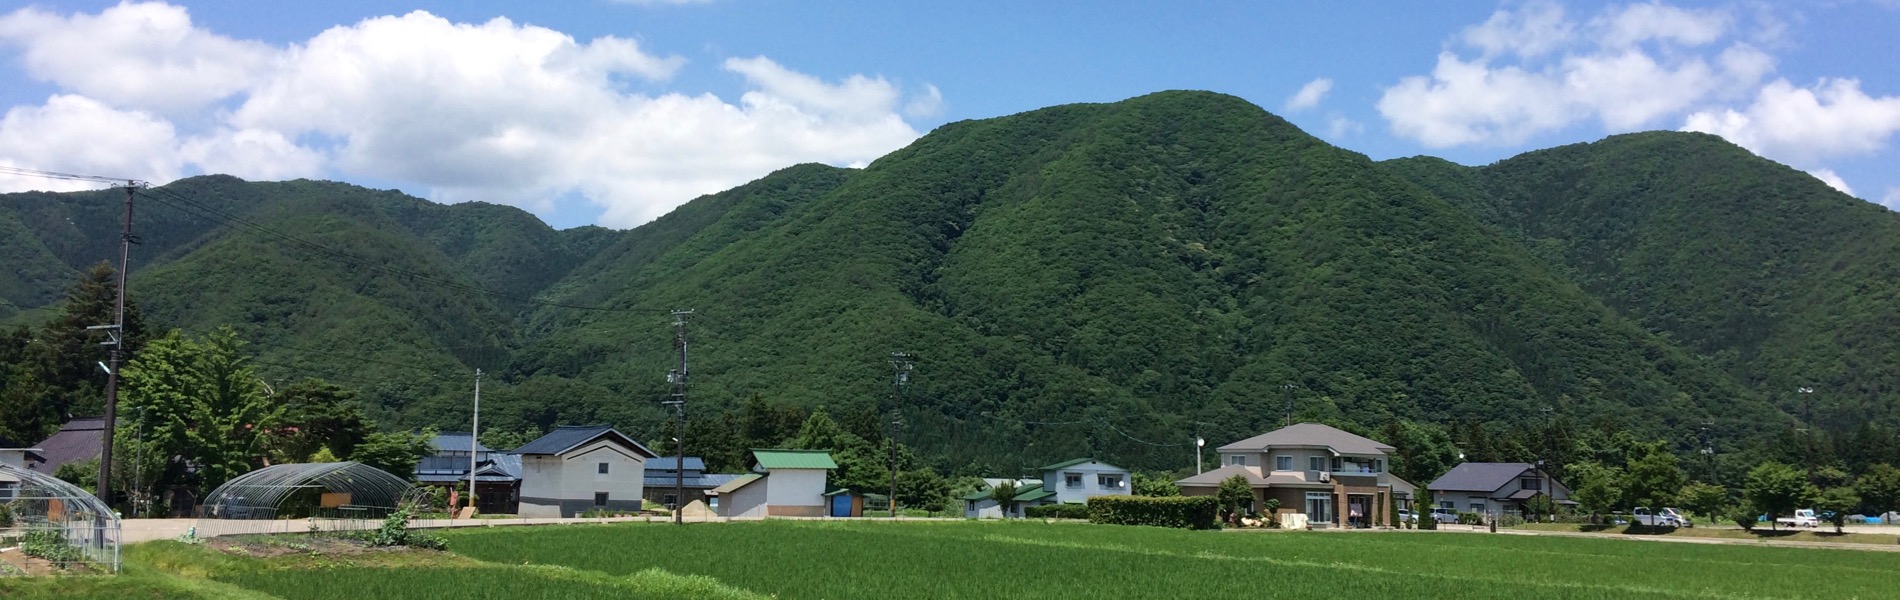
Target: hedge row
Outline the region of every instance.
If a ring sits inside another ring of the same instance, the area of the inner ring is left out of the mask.
[[[1097,496],[1089,499],[1086,505],[1089,521],[1100,524],[1139,525],[1194,529],[1212,529],[1216,527],[1219,502],[1217,498],[1212,496],[1181,497]]]
[[[1090,519],[1088,508],[1085,504],[1048,504],[1029,507],[1025,509],[1025,516],[1029,518],[1052,518],[1075,519]]]

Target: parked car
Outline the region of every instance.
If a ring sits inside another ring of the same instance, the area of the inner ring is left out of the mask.
[[[1690,521],[1680,510],[1673,508],[1661,508],[1653,511],[1647,507],[1635,507],[1632,511],[1631,519],[1635,524],[1656,527],[1691,527]]]
[[[1813,509],[1797,509],[1793,517],[1783,517],[1775,519],[1776,525],[1783,525],[1793,527],[1807,527],[1814,528],[1819,526],[1819,519]]]
[[[1455,509],[1442,507],[1433,508],[1431,518],[1436,522],[1442,524],[1455,524],[1459,522],[1459,514]]]
[[[1411,509],[1400,509],[1397,511],[1398,515],[1398,521],[1401,523],[1417,523],[1417,516]]]

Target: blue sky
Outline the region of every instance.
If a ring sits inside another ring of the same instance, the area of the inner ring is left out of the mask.
[[[1112,101],[1166,89],[1206,89],[1244,97],[1334,144],[1380,159],[1424,153],[1479,165],[1533,149],[1647,129],[1694,129],[1716,133],[1871,201],[1900,207],[1900,73],[1892,33],[1900,30],[1900,0],[1821,2],[1471,2],[1429,7],[1423,3],[849,2],[714,0],[703,2],[175,2],[169,3],[45,2],[0,9],[0,165],[162,180],[222,171],[253,179],[324,178],[397,189],[443,201],[483,200],[521,206],[562,227],[593,223],[629,228],[691,199],[799,162],[861,165],[948,121],[999,116],[1063,103]],[[57,182],[0,178],[0,189],[57,188]]]

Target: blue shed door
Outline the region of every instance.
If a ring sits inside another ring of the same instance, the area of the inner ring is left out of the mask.
[[[850,517],[852,510],[852,497],[848,494],[839,494],[831,498],[830,507],[830,516],[835,517]]]

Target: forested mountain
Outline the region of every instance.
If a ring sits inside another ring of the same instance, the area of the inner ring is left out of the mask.
[[[131,291],[150,329],[236,327],[268,378],[321,376],[353,388],[384,424],[462,426],[475,367],[492,374],[484,386],[484,425],[529,433],[560,423],[613,422],[643,439],[663,437],[665,372],[676,366],[671,309],[690,308],[692,440],[722,439],[720,413],[742,406],[825,406],[868,440],[879,434],[879,411],[902,410],[901,440],[938,464],[1000,472],[1088,454],[1145,468],[1180,468],[1197,433],[1217,444],[1277,426],[1290,397],[1297,415],[1371,430],[1396,419],[1520,425],[1555,417],[1688,444],[1705,420],[1739,440],[1768,435],[1788,419],[1771,404],[1794,372],[1824,364],[1862,404],[1880,399],[1879,376],[1854,373],[1892,350],[1852,336],[1893,328],[1890,261],[1867,246],[1898,223],[1893,216],[1713,138],[1652,133],[1539,152],[1475,170],[1426,158],[1380,163],[1324,143],[1242,99],[1202,92],[1165,92],[1111,104],[1072,105],[946,126],[858,171],[804,164],[690,203],[642,228],[552,230],[520,210],[488,204],[438,205],[396,193],[323,182],[252,183],[202,176],[143,193]],[[0,195],[0,301],[32,308],[54,302],[84,268],[113,255],[122,192]],[[913,383],[899,398],[887,357],[897,349],[917,354]]]
[[[1427,157],[1388,161],[1382,164],[1465,208],[1618,311],[1704,358],[1798,417],[1838,431],[1871,419],[1891,423],[1900,409],[1893,401],[1900,377],[1900,269],[1900,219],[1886,209],[1835,191],[1803,172],[1760,158],[1713,135],[1652,131],[1533,152],[1485,167],[1469,168]]]

